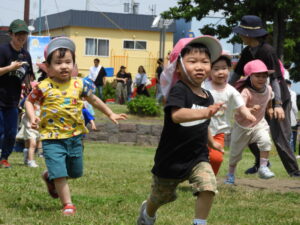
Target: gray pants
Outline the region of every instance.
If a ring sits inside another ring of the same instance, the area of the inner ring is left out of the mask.
[[[299,172],[299,169],[296,158],[292,150],[291,149],[290,142],[291,132],[290,118],[291,102],[287,101],[282,106],[285,113],[285,119],[280,121],[276,119],[272,119],[272,120],[267,119],[268,122],[270,127],[271,133],[272,138],[279,156],[288,174],[292,175],[293,174]],[[252,152],[256,157],[256,160],[260,161],[259,160],[259,151],[256,145],[252,144],[249,146]]]
[[[121,104],[123,104],[127,102],[127,88],[126,84],[120,83],[122,82],[117,82],[116,93],[116,103]]]

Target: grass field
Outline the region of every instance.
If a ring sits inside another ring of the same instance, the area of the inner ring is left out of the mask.
[[[68,224],[77,225],[91,225],[95,224],[106,225],[134,225],[140,204],[149,194],[151,179],[151,170],[155,148],[134,146],[114,145],[85,142],[85,173],[83,177],[69,182],[74,202],[78,211],[75,216],[67,217],[62,215],[59,201],[49,197],[46,191],[44,183],[40,178],[40,173],[46,168],[43,159],[38,158],[39,169],[30,168],[23,166],[21,153],[13,153],[10,158],[13,168],[9,169],[0,169],[0,224],[15,225],[39,224],[44,225]],[[219,193],[216,197],[208,222],[213,225],[300,225],[299,211],[300,201],[299,195],[300,183],[299,179],[299,190],[278,191],[271,185],[266,189],[240,185],[234,186],[219,185]],[[161,208],[158,213],[157,225],[187,225],[192,224],[194,209],[194,201],[187,183],[183,183],[178,189],[178,200]],[[277,174],[273,180],[288,186],[288,182],[296,180],[288,177],[277,155],[272,153],[272,170]],[[237,177],[241,179],[252,177],[256,180],[255,176],[244,175],[243,171],[252,163],[253,159],[247,151],[242,161],[239,165]],[[224,180],[227,164],[227,155],[220,172],[219,179]]]

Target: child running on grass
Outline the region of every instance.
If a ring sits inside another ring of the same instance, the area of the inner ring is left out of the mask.
[[[209,92],[201,88],[201,85],[208,75],[211,69],[211,62],[217,59],[220,55],[222,51],[221,45],[217,40],[210,36],[202,36],[195,38],[183,38],[176,44],[170,56],[170,60],[171,64],[164,70],[161,76],[162,91],[165,96],[168,91],[168,86],[173,86],[169,92],[164,110],[165,112],[164,125],[157,151],[154,159],[155,163],[152,169],[153,177],[152,191],[149,198],[141,204],[139,219],[137,221],[137,225],[151,225],[155,223],[156,217],[156,212],[162,205],[176,200],[176,189],[179,184],[188,179],[192,186],[194,196],[196,196],[195,217],[193,224],[205,224],[217,189],[215,176],[208,159],[208,145],[223,152],[222,146],[213,140],[208,130],[210,118],[221,108],[222,104],[213,104],[213,98]]]
[[[257,143],[260,153],[260,166],[258,172],[260,178],[267,179],[274,177],[274,173],[267,167],[269,154],[272,144],[269,132],[269,126],[264,117],[267,110],[269,114],[270,118],[272,118],[272,107],[271,103],[272,95],[272,89],[267,83],[269,74],[272,73],[261,60],[254,60],[247,63],[244,67],[244,72],[245,78],[239,81],[238,89],[242,89],[241,94],[246,104],[256,119],[256,122],[251,122],[244,119],[238,111],[235,115],[235,123],[231,135],[229,166],[229,170],[225,184],[235,184],[235,172],[237,164],[241,159],[244,148],[252,143]]]
[[[222,108],[212,117],[209,127],[214,140],[220,143],[224,148],[224,142],[225,134],[230,134],[232,116],[235,109],[240,112],[244,119],[249,120],[253,122],[256,120],[249,110],[245,105],[245,103],[241,95],[235,88],[228,84],[229,71],[231,67],[231,59],[225,55],[221,55],[217,60],[212,63],[212,69],[209,78],[205,83],[205,88],[209,90],[213,97],[215,102],[222,102],[223,104]],[[209,147],[209,159],[216,176],[222,163],[223,161],[223,153],[217,150],[213,149]]]
[[[127,119],[125,114],[115,114],[97,97],[93,93],[94,88],[93,82],[89,80],[71,76],[75,63],[75,45],[73,41],[65,37],[60,37],[52,40],[47,47],[46,52],[46,57],[47,72],[50,76],[41,82],[29,95],[25,103],[27,114],[33,128],[39,128],[47,169],[42,176],[47,185],[49,194],[54,198],[59,198],[63,206],[63,214],[67,215],[74,214],[76,209],[72,202],[69,188],[67,178],[77,178],[83,175],[83,159],[82,152],[83,148],[82,141],[82,134],[86,133],[87,129],[85,128],[82,113],[83,101],[83,97],[96,108],[108,116],[110,120],[117,124],[117,120]],[[33,109],[35,102],[41,106],[41,114],[40,118],[36,117]]]

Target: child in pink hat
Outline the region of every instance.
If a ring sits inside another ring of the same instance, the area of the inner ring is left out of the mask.
[[[218,41],[214,38],[210,36],[202,36],[195,38],[185,38],[180,40],[175,46],[170,56],[170,63],[168,67],[164,69],[160,81],[166,99],[164,125],[159,144],[156,153],[152,170],[153,176],[152,190],[148,199],[142,203],[139,217],[137,221],[137,225],[154,225],[156,218],[156,211],[163,205],[176,200],[176,189],[179,184],[186,180],[190,182],[193,190],[193,194],[196,198],[194,225],[205,224],[213,201],[214,196],[217,192],[216,179],[213,171],[208,159],[208,150],[207,145],[223,152],[222,146],[218,143],[214,141],[208,130],[210,119],[223,105],[219,103],[214,104],[213,98],[209,91],[204,90],[201,86],[203,82],[207,77],[211,69],[211,62],[215,60],[220,56],[222,49]]]
[[[244,72],[245,78],[239,83],[242,88],[241,94],[245,102],[246,106],[256,118],[256,121],[245,120],[241,114],[237,112],[235,115],[235,122],[232,129],[230,147],[229,170],[225,184],[235,184],[235,170],[238,163],[242,158],[243,149],[249,144],[253,143],[257,143],[260,153],[260,164],[258,172],[260,178],[267,179],[274,177],[274,173],[267,167],[269,154],[271,150],[272,144],[270,134],[269,126],[264,117],[267,110],[269,115],[272,116],[272,106],[271,102],[272,98],[272,88],[267,84],[269,75],[274,72],[267,69],[266,65],[260,60],[254,60],[247,63],[244,67]]]

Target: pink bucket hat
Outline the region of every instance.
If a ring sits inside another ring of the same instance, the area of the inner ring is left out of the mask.
[[[248,78],[250,76],[255,73],[261,73],[265,72],[269,74],[275,73],[274,72],[274,70],[268,70],[268,69],[264,63],[264,62],[258,59],[248,62],[244,67],[244,77],[237,81],[235,85],[234,85],[237,90],[240,91],[242,90],[245,85],[246,81]]]
[[[244,67],[244,74],[245,76],[249,76],[255,73],[261,73],[265,72],[269,74],[274,73],[274,70],[268,70],[267,66],[260,60],[258,59],[248,62]]]
[[[165,67],[161,75],[160,80],[161,87],[163,95],[167,96],[171,88],[179,79],[179,74],[176,72],[177,60],[182,50],[186,45],[194,43],[199,43],[205,45],[209,51],[211,56],[211,62],[215,61],[221,54],[222,52],[222,47],[219,41],[215,38],[209,35],[205,35],[194,38],[183,38],[178,41],[174,47],[169,57],[169,66]]]

